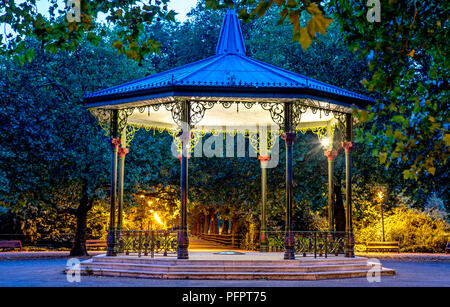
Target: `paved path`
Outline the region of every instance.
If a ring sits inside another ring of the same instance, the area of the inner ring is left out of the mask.
[[[450,287],[450,262],[443,261],[435,262],[420,262],[389,260],[382,261],[383,266],[397,270],[397,276],[382,277],[380,283],[369,283],[366,278],[343,279],[310,281],[277,281],[255,280],[249,281],[219,280],[215,281],[207,280],[171,280],[126,278],[81,276],[81,283],[69,283],[63,273],[66,263],[66,259],[37,259],[33,260],[0,260],[0,287],[23,286],[44,286],[69,287],[130,286],[138,287],[142,286],[155,287],[171,286],[176,287],[207,287],[211,286],[220,287],[291,287],[346,286],[369,287],[389,286],[394,287],[399,286],[403,287],[408,286],[441,286]]]
[[[361,278],[309,281],[270,281],[260,280],[246,281],[224,280],[211,281],[193,280],[170,280],[125,278],[82,276],[80,283],[69,283],[63,273],[69,252],[0,252],[0,286],[53,286],[64,287],[133,286],[142,286],[159,287],[163,286],[182,287],[206,287],[210,286],[223,287],[273,287],[280,286],[284,287],[351,286],[371,287],[386,286],[414,286],[441,286],[450,287],[450,255],[440,254],[406,254],[386,253],[382,254],[372,253],[358,255],[370,258],[379,258],[384,266],[396,270],[397,275],[392,277],[382,277],[380,283],[369,283],[366,278]],[[195,238],[190,238],[190,251],[205,252],[231,250],[237,250]],[[93,255],[105,252],[90,252]]]
[[[247,252],[235,248],[222,245],[216,243],[203,240],[194,237],[190,237],[189,240],[189,251],[210,251],[208,252],[215,251],[238,251]]]

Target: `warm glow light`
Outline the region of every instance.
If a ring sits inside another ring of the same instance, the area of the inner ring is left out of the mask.
[[[152,203],[152,201],[148,201],[148,205],[151,205]]]
[[[145,195],[140,195],[140,198],[145,198]]]
[[[330,143],[330,142],[329,138],[326,138],[326,137],[322,139],[321,142],[323,147],[328,147]]]
[[[161,220],[157,213],[155,211],[154,216],[155,220],[160,224],[163,226],[164,224]]]
[[[381,200],[383,197],[383,192],[381,191],[379,193],[378,191],[378,196]]]

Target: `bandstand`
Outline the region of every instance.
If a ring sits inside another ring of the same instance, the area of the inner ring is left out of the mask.
[[[352,225],[352,156],[353,142],[352,138],[353,108],[364,108],[374,101],[370,98],[264,63],[246,56],[246,50],[237,15],[234,10],[229,9],[224,19],[215,55],[199,61],[88,95],[84,99],[89,109],[109,135],[111,140],[111,169],[110,220],[107,244],[107,254],[103,258],[106,263],[119,254],[124,253],[124,237],[126,233],[122,231],[123,187],[125,160],[129,143],[137,129],[142,128],[170,131],[178,147],[181,169],[181,192],[180,223],[176,236],[176,242],[172,241],[171,247],[176,249],[178,261],[190,259],[187,220],[188,186],[188,160],[202,136],[209,133],[247,134],[259,156],[262,172],[262,213],[261,240],[262,252],[267,245],[265,220],[266,184],[265,170],[271,154],[271,149],[280,135],[286,146],[286,214],[284,240],[284,253],[273,254],[286,265],[288,261],[296,261],[295,236],[292,227],[292,209],[293,203],[292,166],[293,146],[298,132],[312,131],[323,137],[331,138],[335,128],[343,129],[344,139],[342,146],[345,150],[346,176],[345,196],[346,204],[346,230],[344,236],[344,257],[337,257],[334,261],[356,260],[358,265],[368,266],[366,260],[354,256],[354,243]],[[328,157],[329,173],[328,210],[330,221],[332,216],[332,190],[333,160],[337,153],[331,141],[323,152]],[[325,240],[332,238],[326,234]]]

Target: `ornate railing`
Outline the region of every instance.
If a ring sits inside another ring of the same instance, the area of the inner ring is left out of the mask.
[[[326,232],[304,231],[294,231],[294,243],[295,253],[304,256],[313,255],[315,258],[320,257],[328,257],[328,255],[333,255],[337,256],[340,254],[345,254],[346,241],[347,239],[346,232]],[[285,232],[280,232],[268,231],[264,233],[268,242],[268,247],[270,252],[279,252],[284,251]]]
[[[161,254],[166,257],[170,253],[177,253],[177,234],[175,231],[163,230],[151,230],[147,231],[135,230],[123,230],[117,232],[117,245],[116,243],[117,253],[128,255],[133,254],[137,254],[138,257],[150,255],[153,258],[155,254]]]

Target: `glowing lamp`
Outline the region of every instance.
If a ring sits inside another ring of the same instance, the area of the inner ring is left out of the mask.
[[[379,193],[378,191],[378,196],[380,200],[383,199],[383,193],[381,190]]]
[[[155,220],[161,225],[163,226],[164,224],[156,212],[155,211],[154,216]]]
[[[322,146],[325,148],[329,146],[330,145],[330,141],[329,138],[326,137],[322,139],[321,142]]]

